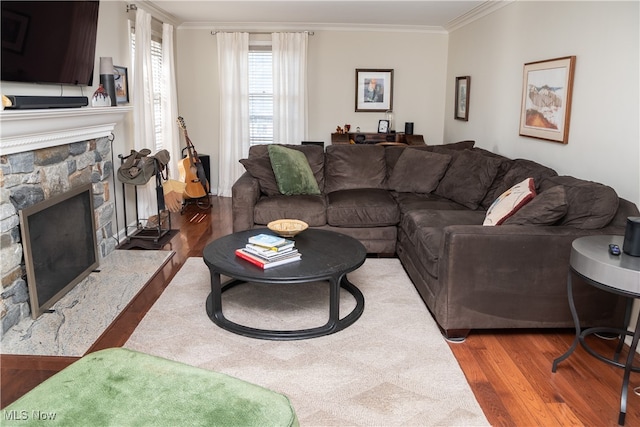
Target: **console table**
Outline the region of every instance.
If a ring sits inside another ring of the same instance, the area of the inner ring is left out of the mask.
[[[331,133],[331,140],[332,144],[350,144],[352,140],[357,144],[369,144],[392,143],[411,145],[424,145],[425,143],[423,135],[409,135],[400,132],[392,133],[380,133],[358,132],[351,132],[347,133]]]
[[[577,347],[578,343],[590,354],[599,360],[624,369],[618,424],[624,425],[626,412],[629,378],[631,371],[640,373],[640,367],[632,365],[640,337],[640,313],[633,332],[627,330],[631,313],[633,299],[640,298],[640,257],[633,257],[622,252],[619,256],[609,254],[609,244],[616,244],[622,249],[624,236],[600,235],[579,238],[573,241],[570,257],[570,270],[567,284],[569,304],[576,330],[576,336],[570,348],[561,356],[554,360],[551,372],[556,372],[558,364],[568,358]],[[629,297],[624,328],[620,329],[604,327],[593,327],[581,331],[572,291],[572,272],[583,278],[589,284],[605,291]],[[599,354],[587,345],[584,338],[595,333],[613,333],[621,337],[613,358],[608,358]],[[625,364],[618,362],[619,354],[627,336],[633,336],[627,359]]]

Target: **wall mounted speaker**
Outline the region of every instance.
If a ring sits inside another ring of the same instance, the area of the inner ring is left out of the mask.
[[[640,256],[640,217],[628,217],[626,227],[623,246],[623,251],[627,254],[633,256]]]

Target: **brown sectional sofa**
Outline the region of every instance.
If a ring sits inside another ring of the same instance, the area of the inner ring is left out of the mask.
[[[386,147],[373,145],[331,145],[324,151],[318,146],[285,146],[305,153],[321,194],[281,195],[272,170],[266,145],[251,147],[248,159],[241,160],[247,171],[233,186],[233,231],[263,227],[270,221],[283,218],[298,218],[312,226],[344,233],[361,241],[370,253],[397,255],[444,334],[449,338],[462,338],[472,329],[573,327],[573,321],[569,310],[566,288],[571,242],[578,237],[595,234],[624,234],[626,217],[640,215],[635,204],[618,197],[613,189],[604,185],[567,176],[558,176],[554,170],[529,160],[507,158],[474,146],[473,140],[439,146]],[[626,299],[597,290],[576,278],[574,293],[582,325],[620,326],[624,319]],[[533,178],[538,195],[499,226],[482,226],[487,211],[495,199],[514,185],[529,177]]]

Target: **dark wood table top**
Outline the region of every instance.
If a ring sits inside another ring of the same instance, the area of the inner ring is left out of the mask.
[[[255,281],[263,283],[294,283],[325,279],[353,271],[362,265],[366,258],[366,249],[358,240],[346,235],[326,230],[314,229],[307,229],[294,237],[295,245],[302,257],[299,261],[264,270],[236,256],[234,250],[245,247],[249,237],[263,233],[276,235],[266,228],[248,230],[231,234],[218,239],[206,246],[203,252],[204,261],[212,272],[218,273],[246,281]]]

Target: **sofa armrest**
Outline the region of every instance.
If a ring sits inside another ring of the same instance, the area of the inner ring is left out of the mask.
[[[475,225],[446,226],[441,243],[438,276],[439,287],[435,296],[439,302],[441,323],[447,329],[476,328],[504,327],[505,319],[517,327],[558,326],[568,326],[571,319],[568,309],[567,291],[566,287],[572,241],[579,237],[596,234],[612,234],[611,229],[587,230],[556,226],[543,227],[535,226],[506,226],[486,227]],[[587,322],[593,321],[593,313],[597,311],[592,308],[587,315]],[[602,308],[603,319],[609,310]],[[577,293],[583,290],[574,289]]]
[[[492,227],[476,225],[455,225],[445,227],[440,249],[440,260],[446,262],[440,263],[439,277],[454,274],[464,274],[461,270],[474,270],[474,274],[486,269],[486,274],[494,274],[520,276],[523,265],[541,272],[552,268],[561,270],[563,281],[568,271],[571,244],[576,238],[596,234],[607,234],[608,229],[588,230],[557,226],[531,226],[505,225]]]
[[[247,171],[232,185],[232,204],[233,232],[236,232],[251,229],[254,225],[254,208],[260,197],[261,192],[258,180],[252,176]]]

